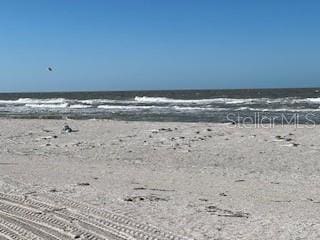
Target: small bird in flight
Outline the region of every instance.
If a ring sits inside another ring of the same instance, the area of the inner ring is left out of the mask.
[[[48,71],[52,71],[53,69],[50,67],[48,67]]]

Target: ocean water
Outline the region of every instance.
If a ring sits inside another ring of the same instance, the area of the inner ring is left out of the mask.
[[[67,92],[45,93],[0,93],[0,117],[21,118],[48,118],[63,119],[67,118],[82,119],[104,119],[144,121],[168,121],[201,122],[265,123],[263,124],[274,123],[295,124],[299,123],[320,124],[320,88],[318,89],[253,89],[231,90],[186,90],[164,91],[129,91],[107,92]]]

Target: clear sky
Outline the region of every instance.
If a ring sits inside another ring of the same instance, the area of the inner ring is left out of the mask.
[[[305,87],[320,86],[320,0],[144,0],[0,0],[0,91],[35,91],[92,90],[175,89],[289,87]],[[51,73],[46,68],[50,66],[54,69]]]

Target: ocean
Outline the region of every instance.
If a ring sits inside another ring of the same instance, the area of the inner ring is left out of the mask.
[[[0,117],[19,118],[82,119],[107,119],[131,121],[172,121],[193,122],[246,123],[269,122],[289,124],[303,123],[312,124],[320,124],[320,88],[306,89],[252,89],[230,90],[189,90],[155,91],[128,91],[82,92],[4,93],[0,93]]]

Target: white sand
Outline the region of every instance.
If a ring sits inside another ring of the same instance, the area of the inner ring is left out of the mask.
[[[100,120],[67,121],[51,120],[16,120],[0,119],[0,191],[7,193],[31,194],[35,195],[46,192],[88,203],[129,216],[138,221],[150,223],[162,229],[199,240],[206,239],[320,239],[320,125],[314,128],[287,126],[279,126],[270,129],[254,128],[240,128],[226,124],[123,122]],[[69,134],[60,133],[66,121],[71,128],[80,130]],[[277,139],[278,134],[286,139]],[[160,129],[169,127],[172,131]],[[299,144],[296,148],[293,143]]]

